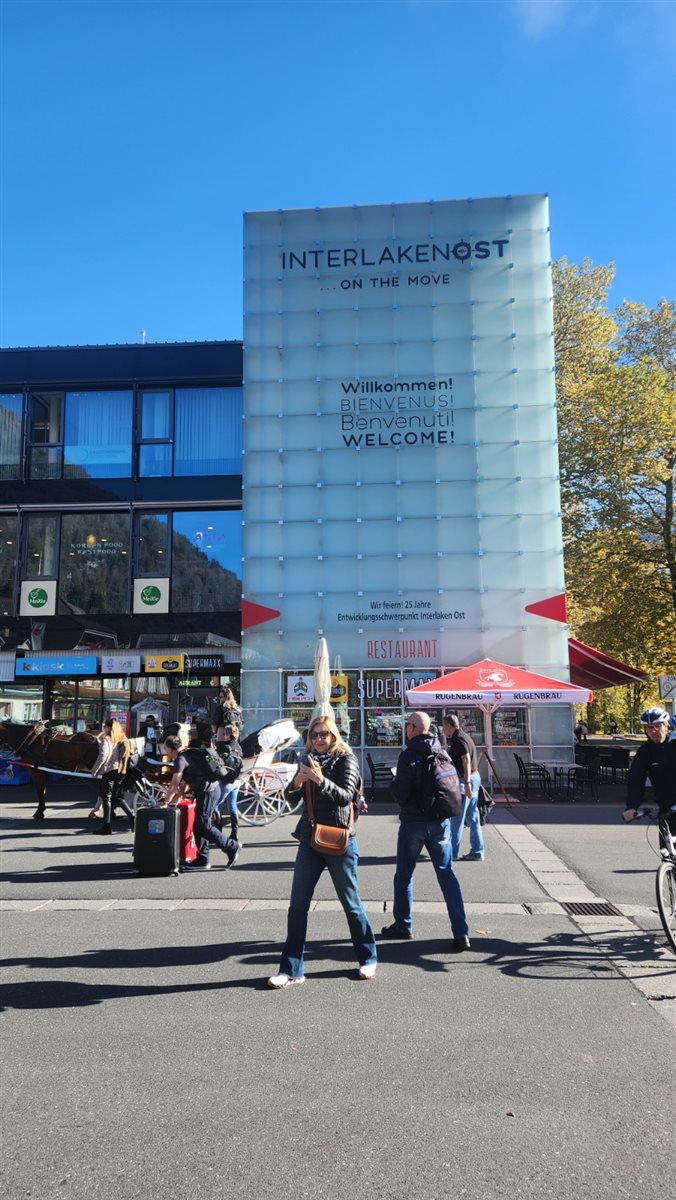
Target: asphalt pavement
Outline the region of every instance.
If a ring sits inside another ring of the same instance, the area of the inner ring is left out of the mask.
[[[487,861],[457,863],[471,927],[472,951],[459,957],[450,953],[450,929],[431,865],[423,859],[415,872],[415,941],[382,944],[376,980],[359,982],[345,921],[327,880],[321,882],[310,918],[306,985],[275,994],[263,982],[277,967],[295,848],[292,817],[243,833],[245,845],[236,868],[168,879],[141,879],[131,868],[131,836],[123,827],[110,840],[92,837],[88,795],[62,796],[43,822],[34,824],[28,788],[0,796],[3,836],[0,912],[2,923],[2,1086],[4,1195],[44,1200],[269,1197],[468,1197],[479,1200],[517,1196],[663,1198],[673,1166],[673,1062],[676,1021],[676,958],[666,949],[654,907],[655,849],[642,826],[623,826],[613,805],[498,805],[486,830]],[[358,824],[361,892],[375,929],[390,919],[397,822],[393,807],[379,804]],[[611,905],[604,915],[569,915],[570,904]]]

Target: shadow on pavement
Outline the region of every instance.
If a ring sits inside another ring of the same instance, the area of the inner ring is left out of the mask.
[[[7,959],[0,965],[10,968],[83,970],[88,971],[165,970],[188,966],[193,967],[236,960],[238,964],[255,967],[255,975],[227,980],[180,983],[134,984],[73,981],[55,979],[0,985],[0,1009],[49,1009],[88,1006],[125,998],[223,990],[227,988],[264,989],[266,976],[277,967],[280,943],[265,940],[182,946],[157,946],[89,951],[80,955]],[[597,984],[621,978],[611,963],[599,958],[599,949],[624,957],[636,967],[646,963],[646,975],[656,981],[665,976],[674,990],[674,964],[657,935],[641,933],[620,936],[609,929],[607,945],[591,944],[582,932],[558,933],[529,944],[517,943],[490,936],[473,935],[472,951],[457,955],[450,952],[448,938],[420,939],[413,943],[379,943],[379,961],[382,968],[397,967],[448,975],[459,969],[482,970],[493,967],[505,975],[516,978]],[[345,976],[354,965],[354,954],[348,939],[330,940],[308,942],[306,957],[307,981],[317,983]],[[313,969],[315,958],[324,962],[328,952],[337,962],[336,967]],[[656,970],[655,963],[665,956],[662,970]]]

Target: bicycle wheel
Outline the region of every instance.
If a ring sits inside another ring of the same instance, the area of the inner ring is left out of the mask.
[[[273,770],[266,768],[254,768],[244,776],[238,797],[238,811],[243,822],[250,825],[263,826],[280,816],[280,808],[284,801],[284,781]]]
[[[676,954],[676,864],[672,861],[664,861],[658,868],[656,879],[656,896],[658,909],[667,939],[672,949]]]

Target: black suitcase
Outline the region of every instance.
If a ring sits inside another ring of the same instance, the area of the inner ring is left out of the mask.
[[[133,859],[134,868],[141,874],[159,876],[179,874],[179,845],[180,819],[177,807],[138,807],[136,814]]]

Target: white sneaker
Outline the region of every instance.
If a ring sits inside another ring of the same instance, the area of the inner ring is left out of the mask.
[[[359,979],[366,980],[374,978],[378,964],[374,962],[363,965],[359,968],[359,973],[358,975]]]
[[[306,981],[304,976],[293,978],[284,973],[273,976],[267,979],[266,986],[271,989],[279,989],[298,984],[302,984]]]

